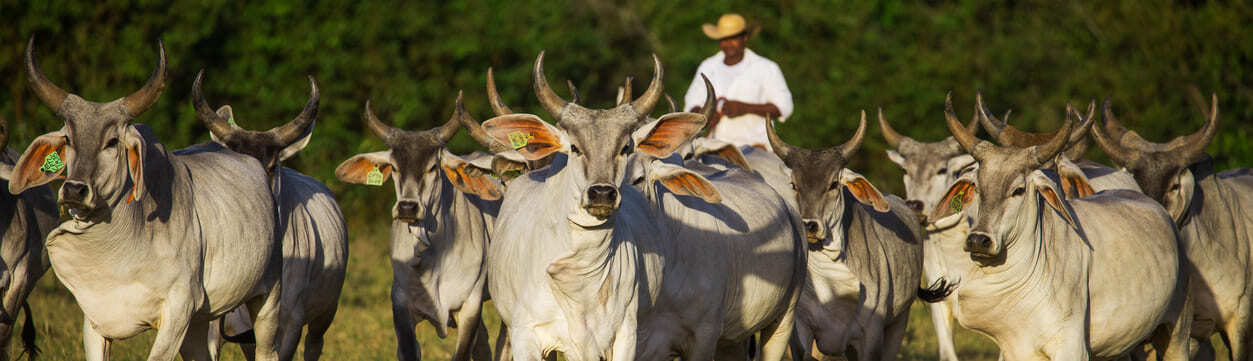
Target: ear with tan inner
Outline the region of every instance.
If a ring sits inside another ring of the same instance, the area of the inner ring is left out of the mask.
[[[143,137],[137,129],[133,126],[128,126],[124,138],[125,149],[127,154],[128,171],[132,181],[132,190],[126,201],[128,203],[142,198],[146,190],[144,178],[144,163],[146,159],[146,143]]]
[[[36,138],[19,158],[9,179],[9,192],[15,195],[19,194],[30,188],[41,186],[62,177],[68,167],[68,161],[66,157],[65,147],[66,141],[64,131],[55,131]],[[43,165],[47,156],[55,151],[66,165],[56,172],[45,172],[40,169]]]
[[[752,171],[751,167],[742,152],[733,144],[720,141],[716,141],[710,140],[699,145],[697,150],[695,151],[696,155],[702,155],[707,154],[721,158],[743,169]]]
[[[1080,167],[1075,164],[1064,157],[1058,157],[1056,166],[1066,199],[1075,199],[1089,196],[1094,194],[1095,192],[1091,186],[1089,180]]]
[[[229,105],[222,105],[216,112],[221,119],[227,120],[234,119],[233,112],[233,108]],[[221,145],[225,146],[224,141],[220,140],[214,132],[210,132],[211,140]],[[237,130],[243,129],[236,124],[230,123],[229,125],[232,129]]]
[[[528,160],[538,160],[562,150],[565,145],[561,131],[532,114],[509,114],[495,117],[483,122],[482,127],[487,134],[503,144],[508,144]]]
[[[648,182],[659,181],[663,187],[675,194],[699,197],[709,203],[721,203],[721,196],[717,189],[706,178],[687,169],[673,165],[656,162],[649,171]]]
[[[939,220],[961,211],[967,207],[972,200],[977,190],[972,181],[965,179],[960,179],[954,183],[936,205],[930,217],[931,220]]]
[[[664,158],[669,156],[680,146],[697,133],[704,127],[705,119],[703,115],[694,113],[669,113],[658,119],[656,124],[646,137],[636,145],[636,150],[656,158]]]
[[[1035,171],[1032,175],[1032,179],[1033,187],[1043,200],[1047,204],[1067,221],[1071,226],[1075,226],[1075,222],[1070,213],[1066,208],[1063,200],[1056,191],[1050,180],[1039,171]]]
[[[1168,189],[1164,205],[1168,213],[1177,225],[1183,223],[1186,214],[1191,205],[1195,192],[1195,179],[1193,174],[1188,168],[1184,168],[1175,175],[1176,179],[1171,186],[1179,186],[1175,188]]]
[[[499,183],[489,176],[491,170],[480,168],[445,150],[441,150],[441,168],[444,175],[454,187],[464,193],[476,195],[485,200],[497,200],[501,198],[502,194]]]
[[[366,184],[368,173],[377,167],[382,174],[384,182],[389,178],[395,167],[391,161],[390,150],[356,155],[341,163],[336,169],[335,173],[337,178],[344,182],[358,184]]]
[[[867,180],[861,175],[846,168],[841,171],[840,177],[840,181],[844,189],[848,191],[853,197],[861,203],[873,206],[874,209],[879,212],[889,212],[890,206],[881,193]]]

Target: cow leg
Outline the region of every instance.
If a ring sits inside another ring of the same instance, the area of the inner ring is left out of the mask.
[[[881,360],[896,360],[898,352],[905,336],[906,331],[909,319],[909,307],[906,307],[901,315],[897,316],[895,320],[890,324],[885,332],[881,349]]]
[[[928,303],[930,314],[934,327],[937,339],[939,361],[956,361],[958,360],[954,345],[953,320],[952,312],[948,300],[937,303]]]
[[[759,361],[777,361],[782,360],[795,327],[795,311],[797,306],[797,302],[800,292],[795,291],[783,316],[772,325],[762,330],[758,358]]]
[[[191,322],[188,326],[179,353],[184,361],[214,360],[210,352],[208,342],[208,331],[210,328],[208,322]]]
[[[1193,337],[1190,342],[1190,360],[1197,361],[1214,361],[1216,358],[1216,353],[1209,339],[1201,338],[1197,338]]]
[[[456,346],[451,361],[466,361],[470,359],[480,322],[481,314],[481,301],[473,297],[463,303],[455,316],[458,328],[457,332]]]
[[[253,328],[256,339],[255,354],[256,360],[270,361],[279,359],[278,350],[278,339],[283,327],[281,320],[280,309],[280,285],[275,281],[264,298],[255,300],[249,304],[249,310],[257,310],[254,316]]]
[[[280,310],[281,326],[277,335],[278,342],[277,347],[280,360],[293,360],[299,344],[305,321],[305,317],[304,310],[298,305],[291,305],[290,309]]]
[[[412,319],[408,311],[404,306],[405,299],[403,295],[397,292],[396,288],[394,285],[391,293],[392,303],[393,323],[395,334],[397,341],[397,359],[403,361],[416,361],[420,360],[420,346],[417,342],[414,328],[415,324]]]
[[[309,322],[305,338],[304,347],[304,361],[315,361],[319,360],[324,344],[324,337],[335,316],[337,309],[333,309],[328,312],[314,318]]]
[[[148,361],[161,361],[174,360],[182,345],[191,325],[190,317],[194,310],[192,293],[187,290],[176,290],[167,297],[165,306],[162,311],[160,328],[158,330],[148,357]]]
[[[1169,325],[1163,325],[1154,331],[1152,342],[1159,359],[1170,360],[1189,360],[1189,344],[1191,333],[1191,322],[1193,318],[1193,304],[1191,299],[1185,291],[1183,294],[1185,298],[1182,303],[1182,307],[1175,311],[1174,320]]]
[[[801,361],[811,361],[818,359],[810,355],[811,349],[815,349],[813,341],[814,337],[812,331],[807,327],[799,323],[795,323],[793,333],[789,340],[789,347],[792,360]]]
[[[492,355],[488,331],[481,317],[475,328],[475,333],[471,356],[471,360],[476,361],[492,361]]]
[[[83,339],[85,355],[85,359],[89,361],[108,361],[111,345],[111,341],[100,335],[94,328],[86,317],[84,317],[83,326]]]
[[[543,351],[535,341],[529,330],[511,329],[511,333],[509,336],[512,358],[516,361],[538,361],[544,358]]]
[[[1233,361],[1250,361],[1248,354],[1250,346],[1249,324],[1251,320],[1248,312],[1241,312],[1233,316],[1225,325],[1224,339],[1229,349],[1229,358]]]
[[[211,360],[218,360],[219,358],[221,347],[227,341],[221,336],[222,318],[212,320],[208,325],[208,329],[206,334],[207,346],[209,350]]]
[[[502,321],[498,329],[498,335],[495,348],[495,357],[493,361],[512,361],[512,350],[509,334],[509,330],[503,321]]]

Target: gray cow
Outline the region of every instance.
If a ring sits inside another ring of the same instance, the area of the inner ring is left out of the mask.
[[[458,327],[457,347],[452,360],[486,360],[491,357],[486,330],[480,319],[481,305],[486,300],[485,287],[487,276],[484,258],[500,203],[501,191],[498,180],[490,178],[490,165],[474,164],[449,152],[444,145],[458,131],[460,122],[471,122],[459,95],[454,116],[441,127],[423,131],[408,131],[388,126],[376,117],[367,100],[364,118],[371,131],[388,145],[389,150],[356,155],[341,163],[335,171],[341,181],[358,184],[380,185],[387,179],[393,180],[397,201],[393,208],[390,240],[393,275],[391,297],[398,358],[404,360],[420,360],[420,347],[417,342],[413,327],[425,320],[431,323],[439,337],[445,337],[449,326]]]
[[[953,199],[970,207],[963,211],[974,221],[961,253],[943,253],[949,268],[946,278],[955,282],[953,313],[963,326],[988,335],[999,345],[1004,360],[1076,360],[1120,358],[1148,340],[1169,359],[1187,360],[1191,313],[1187,295],[1187,274],[1183,269],[1183,255],[1176,231],[1165,211],[1141,193],[1122,190],[1110,190],[1068,201],[1062,198],[1057,181],[1038,169],[1063,150],[1072,124],[1069,118],[1058,133],[1044,144],[1023,149],[996,146],[970,135],[957,120],[950,105],[945,109],[948,127],[961,146],[981,164],[977,175],[961,177],[943,200],[946,205]],[[942,219],[944,207],[933,218]]]
[[[798,304],[796,328],[791,354],[798,359],[810,354],[810,345],[816,341],[817,349],[824,354],[841,355],[851,346],[861,360],[894,360],[904,336],[909,317],[909,310],[917,294],[922,270],[922,229],[915,213],[899,197],[885,197],[863,177],[844,167],[860,146],[865,135],[866,119],[863,110],[858,130],[849,141],[839,146],[818,150],[810,150],[789,145],[780,139],[771,126],[767,128],[767,135],[773,149],[790,168],[799,210],[805,224],[810,245],[808,261],[809,277]]]
[[[27,47],[25,64],[32,91],[66,123],[62,129],[37,137],[16,163],[8,188],[14,195],[64,176],[58,200],[71,217],[50,233],[45,244],[55,274],[74,296],[85,316],[83,329],[87,358],[94,360],[106,359],[111,340],[128,338],[148,329],[158,329],[148,360],[174,360],[176,353],[191,361],[210,358],[206,342],[209,322],[246,302],[258,309],[256,324],[259,360],[277,359],[275,334],[278,326],[278,248],[275,239],[275,208],[263,169],[257,160],[212,143],[169,152],[146,126],[129,123],[157,100],[166,82],[164,47],[160,47],[159,64],[143,88],[121,99],[105,103],[91,102],[61,89],[46,79],[34,61],[34,37]]]
[[[1246,210],[1253,205],[1253,173],[1247,167],[1218,172],[1213,169],[1213,160],[1203,151],[1217,132],[1217,100],[1215,96],[1207,121],[1202,129],[1191,135],[1178,137],[1167,143],[1152,143],[1123,127],[1114,116],[1107,99],[1104,106],[1104,126],[1093,127],[1093,138],[1112,160],[1132,173],[1146,195],[1164,206],[1178,227],[1187,250],[1194,282],[1192,293],[1196,313],[1193,329],[1194,336],[1200,339],[1203,353],[1212,355],[1213,351],[1208,339],[1217,330],[1229,349],[1231,360],[1249,360],[1250,344],[1253,340],[1250,327],[1253,322],[1253,215]]]
[[[564,101],[549,88],[542,72],[543,52],[536,60],[533,77],[537,98],[558,121],[555,127],[528,113],[498,116],[484,123],[483,130],[502,144],[512,144],[530,161],[557,153],[552,164],[510,182],[488,253],[489,289],[503,320],[508,324],[515,360],[535,360],[558,350],[571,360],[660,360],[679,355],[688,360],[712,360],[719,351],[726,357],[744,357],[742,343],[756,331],[764,333],[763,359],[780,360],[791,332],[792,310],[803,276],[804,253],[799,219],[789,212],[784,201],[757,176],[736,169],[709,178],[662,160],[703,127],[705,118],[698,113],[665,114],[644,141],[632,145],[631,132],[641,126],[661,96],[662,65],[654,57],[654,80],[639,99],[610,109],[589,109]],[[648,156],[646,185],[631,187],[624,170],[633,156]]]
[[[257,159],[266,169],[272,193],[278,208],[278,223],[283,261],[279,341],[278,345],[280,358],[289,359],[294,357],[303,329],[308,326],[304,352],[304,360],[317,360],[321,354],[324,336],[335,316],[345,276],[348,251],[345,221],[333,194],[325,185],[313,178],[282,166],[280,162],[293,156],[308,144],[317,115],[320,95],[316,84],[310,76],[311,95],[302,112],[290,122],[267,131],[245,130],[229,120],[235,120],[231,106],[224,106],[214,113],[205,99],[201,88],[202,70],[193,84],[192,96],[197,115],[210,131],[214,141],[230,149]],[[251,357],[248,347],[244,347],[246,357]],[[242,330],[248,325],[231,325]],[[238,310],[247,313],[246,306]]]
[[[8,349],[13,330],[17,320],[19,309],[26,310],[27,322],[22,331],[21,339],[24,351],[34,356],[39,352],[35,344],[36,332],[26,299],[38,280],[49,268],[43,239],[59,222],[55,199],[49,187],[43,186],[29,189],[16,196],[3,191],[0,197],[0,260],[0,287],[3,291],[3,299],[0,314],[0,360],[7,360],[9,355]],[[6,188],[14,166],[21,154],[7,148],[9,134],[4,118],[0,117],[0,176]]]

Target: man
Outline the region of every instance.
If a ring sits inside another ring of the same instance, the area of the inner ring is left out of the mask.
[[[700,77],[702,73],[709,77],[718,95],[719,110],[710,121],[710,137],[739,145],[749,145],[770,149],[766,134],[767,116],[782,122],[793,112],[793,105],[790,92],[778,65],[746,48],[746,44],[755,29],[749,29],[744,18],[738,14],[725,14],[718,21],[717,25],[704,24],[701,29],[710,38],[718,41],[722,51],[704,60],[699,67],[685,96],[685,108],[700,113],[706,90]]]

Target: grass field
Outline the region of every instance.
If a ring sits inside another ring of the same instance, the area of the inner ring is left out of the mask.
[[[349,270],[337,317],[326,338],[323,360],[380,360],[395,359],[395,346],[388,293],[391,279],[385,226],[374,232],[354,232],[357,236],[350,244]],[[43,349],[42,360],[75,360],[83,358],[80,334],[82,315],[70,293],[58,283],[53,272],[49,271],[40,282],[30,298],[39,333],[38,345]],[[901,360],[936,360],[936,342],[926,305],[917,302],[913,308],[908,334],[899,356]],[[970,331],[959,328],[957,332],[957,348],[963,360],[997,360],[996,347],[989,339]],[[438,339],[430,325],[424,324],[417,329],[425,360],[448,360],[454,346],[454,335],[452,329],[447,339]],[[113,343],[113,360],[144,360],[156,332],[150,331],[129,339]],[[485,317],[494,343],[499,319],[489,304]],[[223,348],[223,360],[244,360],[237,346],[229,345]],[[11,351],[15,356],[21,349],[15,342]],[[349,227],[356,231],[366,227]],[[1227,351],[1220,349],[1218,354],[1223,355]]]

